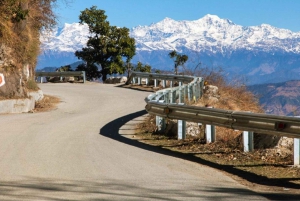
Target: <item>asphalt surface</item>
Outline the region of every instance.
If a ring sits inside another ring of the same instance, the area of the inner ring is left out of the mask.
[[[124,136],[132,131],[137,117],[145,114],[145,105],[144,98],[150,93],[140,91],[121,88],[114,85],[88,83],[86,84],[43,84],[39,85],[45,94],[57,96],[62,100],[57,109],[50,112],[0,115],[0,200],[123,200],[263,200],[267,200],[265,196],[258,195],[217,170],[169,154],[153,147],[147,146]]]

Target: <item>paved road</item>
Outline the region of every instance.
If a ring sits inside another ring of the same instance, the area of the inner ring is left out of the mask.
[[[45,94],[54,95],[62,98],[57,110],[43,113],[0,115],[0,200],[137,200],[264,200],[265,198],[257,195],[223,174],[213,169],[157,151],[128,139],[123,139],[118,133],[119,128],[128,121],[144,113],[144,97],[150,92],[144,92],[120,88],[113,85],[93,84],[42,84],[41,88]]]

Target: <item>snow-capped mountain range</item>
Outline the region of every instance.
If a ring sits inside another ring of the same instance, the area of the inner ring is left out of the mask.
[[[273,82],[284,81],[298,77],[300,72],[300,37],[300,32],[295,32],[285,29],[280,29],[267,24],[263,24],[259,26],[244,26],[238,25],[227,19],[221,19],[215,15],[207,15],[197,20],[191,21],[176,21],[170,18],[166,18],[159,22],[146,26],[138,26],[131,29],[131,37],[135,38],[137,53],[133,60],[149,64],[153,67],[163,69],[172,69],[173,65],[173,61],[168,57],[168,52],[175,50],[190,57],[186,66],[192,68],[200,62],[205,66],[221,66],[226,71],[231,74],[245,75],[251,83],[262,83],[262,77],[264,82]],[[68,64],[69,60],[77,61],[74,55],[75,51],[80,49],[85,46],[89,34],[88,27],[77,23],[67,24],[61,29],[57,29],[41,38],[43,52],[39,59],[38,68],[49,66],[60,66]],[[54,61],[60,62],[60,64],[54,64]]]

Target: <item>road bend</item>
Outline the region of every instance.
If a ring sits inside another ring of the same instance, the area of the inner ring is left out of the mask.
[[[122,139],[118,133],[118,129],[128,121],[145,113],[144,109],[145,105],[144,98],[150,93],[141,91],[120,88],[115,85],[108,85],[96,83],[77,84],[58,83],[60,84],[43,84],[39,85],[45,94],[57,96],[61,101],[56,109],[48,112],[38,113],[10,114],[0,115],[0,200],[112,200],[242,200],[266,200],[266,198],[255,193],[241,185],[229,177],[216,170],[191,161],[176,157],[149,147],[133,142],[129,139]]]

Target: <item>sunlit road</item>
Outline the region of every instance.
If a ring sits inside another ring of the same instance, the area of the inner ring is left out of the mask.
[[[129,139],[123,141],[118,132],[119,127],[128,121],[142,114],[145,106],[144,97],[150,93],[116,87],[115,85],[93,84],[41,84],[41,88],[45,94],[54,95],[62,99],[57,109],[49,112],[37,113],[0,115],[0,200],[242,200],[263,200],[266,199],[249,190],[223,174],[215,170],[190,161],[179,158],[140,146]]]

